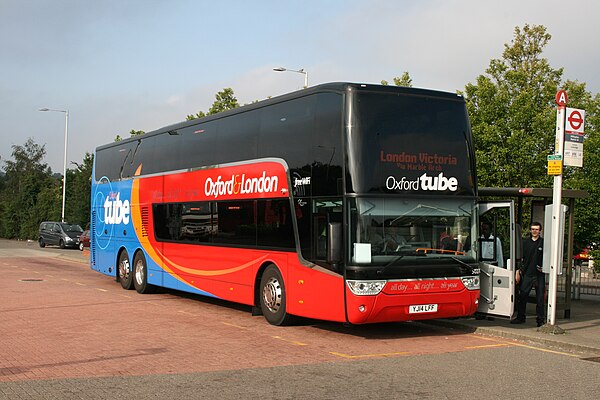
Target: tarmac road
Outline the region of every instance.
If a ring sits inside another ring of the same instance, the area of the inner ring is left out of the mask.
[[[405,323],[347,327],[340,324],[312,321],[286,328],[269,326],[262,317],[252,317],[247,307],[171,291],[150,295],[122,290],[115,280],[88,269],[85,252],[37,247],[36,243],[31,244],[0,240],[0,399],[127,398],[216,398],[227,399],[256,398],[281,399],[312,398],[351,399],[374,398],[539,398],[541,393],[548,393],[544,398],[567,394],[572,398],[595,398],[600,375],[600,352],[580,352],[576,349],[495,334],[503,327],[498,321],[465,321],[474,324],[493,324],[488,334],[476,333],[481,326]],[[599,325],[588,318],[587,325]],[[529,326],[518,331],[529,332]]]

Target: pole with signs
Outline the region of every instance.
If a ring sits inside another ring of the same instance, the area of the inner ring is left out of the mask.
[[[564,148],[564,134],[566,110],[566,105],[568,100],[567,93],[561,90],[557,92],[556,96],[557,110],[557,117],[555,147],[555,153],[550,161],[548,157],[549,166],[548,173],[554,175],[552,217],[552,225],[550,243],[545,244],[551,246],[550,275],[548,299],[547,319],[547,323],[551,329],[554,329],[556,320],[556,300],[558,269],[562,267],[561,252],[560,245],[561,241],[560,222],[560,214],[562,198],[562,163]],[[550,165],[551,161],[559,164],[551,172]]]
[[[566,111],[564,155],[564,165],[574,166],[579,167],[583,167],[583,144],[584,134],[585,112],[584,110],[569,108],[567,106]]]
[[[566,91],[561,90],[556,93],[557,113],[555,148],[555,154],[548,156],[548,175],[554,175],[551,235],[550,240],[551,252],[548,301],[547,324],[546,331],[553,333],[563,333],[562,329],[556,326],[556,305],[558,273],[562,270],[563,255],[562,248],[564,233],[560,228],[562,197],[562,173],[563,165],[581,167],[583,163],[583,144],[585,111],[566,107],[568,99]]]

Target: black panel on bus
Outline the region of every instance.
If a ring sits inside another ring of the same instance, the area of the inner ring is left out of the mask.
[[[472,152],[472,140],[465,103],[462,97],[445,93],[438,95],[428,91],[398,90],[397,92],[369,91],[355,93],[352,100],[353,111],[348,143],[347,192],[352,193],[369,193],[475,195],[475,179]]]
[[[246,162],[261,158],[280,158],[286,161],[290,169],[292,188],[296,196],[327,195],[342,195],[342,170],[343,160],[342,133],[343,103],[341,94],[331,92],[315,93],[260,107],[253,107],[244,112],[224,113],[223,117],[205,121],[191,122],[157,134],[147,134],[109,146],[103,146],[97,150],[95,177],[98,181],[103,175],[111,180],[131,178],[139,169],[141,175],[198,168],[237,162]]]

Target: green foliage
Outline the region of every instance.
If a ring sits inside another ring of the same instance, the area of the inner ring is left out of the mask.
[[[129,133],[130,133],[130,137],[133,137],[143,135],[145,134],[145,131],[139,130],[135,131],[137,130],[132,129]],[[117,134],[114,140],[116,142],[123,140],[121,136]]]
[[[186,118],[186,120],[190,120],[202,118],[206,116],[206,114],[202,111],[197,112],[199,113],[188,115]]]
[[[201,111],[195,114],[186,116],[186,120],[192,120],[197,118],[201,118],[207,115],[210,115],[225,111],[236,108],[240,106],[236,97],[235,97],[233,89],[229,88],[225,88],[221,91],[215,95],[215,100],[212,105],[207,114]]]
[[[45,154],[45,146],[38,145],[32,139],[28,139],[24,145],[13,145],[12,160],[6,161],[3,168],[5,173],[0,182],[0,237],[22,239],[37,239],[39,224],[45,220],[60,221],[62,205],[62,180],[60,176],[53,175],[51,170],[43,161]],[[65,216],[66,221],[80,224],[84,226],[89,222],[90,209],[91,174],[93,158],[90,154],[86,154],[82,165],[78,165],[76,170],[67,169]]]
[[[559,88],[565,89],[569,96],[569,107],[586,109],[586,140],[584,146],[584,168],[566,167],[563,174],[563,187],[589,190],[590,197],[576,202],[575,243],[580,246],[600,238],[600,216],[597,211],[600,206],[600,140],[598,136],[600,96],[593,96],[585,90],[585,84],[567,80],[562,82],[563,68],[553,69],[541,54],[551,38],[544,26],[526,25],[522,29],[515,27],[514,37],[510,44],[506,44],[501,59],[492,59],[484,75],[477,76],[476,83],[467,83],[464,93],[474,135],[478,175],[478,186],[505,187],[552,187],[554,181],[546,174],[547,156],[554,152],[556,113],[555,94]]]
[[[543,26],[533,26],[526,25],[523,29],[515,28],[515,36],[510,44],[506,44],[502,59],[492,59],[484,74],[477,77],[476,82],[467,84],[464,93],[471,121],[475,141],[479,186],[513,187],[547,187],[551,182],[546,173],[546,157],[553,150],[555,131],[555,114],[554,97],[562,77],[562,69],[553,69],[541,54],[551,37]]]
[[[593,96],[585,90],[585,84],[568,80],[564,85],[569,97],[568,107],[584,109],[586,113],[585,124],[584,158],[583,167],[579,168],[571,167],[566,168],[563,175],[564,188],[583,189],[589,192],[589,197],[576,201],[575,228],[575,244],[582,247],[592,242],[600,242],[600,218],[598,211],[600,207],[600,140],[598,128],[600,127],[600,93]]]
[[[30,137],[23,146],[17,145],[12,146],[12,154],[13,160],[5,161],[4,170],[6,174],[4,178],[3,190],[0,194],[0,201],[2,212],[0,216],[0,236],[8,238],[35,238],[39,222],[50,216],[54,216],[56,209],[60,210],[60,197],[54,197],[55,189],[61,185],[52,177],[50,168],[43,161],[45,154],[45,146],[37,145]]]
[[[82,164],[76,164],[77,169],[71,170],[67,170],[67,178],[65,219],[69,222],[81,225],[85,229],[90,223],[91,185],[93,161],[93,155],[86,153]]]
[[[407,71],[403,72],[403,73],[401,77],[395,77],[394,76],[393,81],[396,86],[413,87],[412,83],[412,79]],[[383,80],[382,79],[381,84],[385,86],[389,85],[389,81]]]

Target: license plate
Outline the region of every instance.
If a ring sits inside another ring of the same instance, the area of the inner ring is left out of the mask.
[[[437,312],[438,306],[437,304],[426,304],[424,305],[410,305],[409,308],[409,314],[422,313],[426,313]]]

